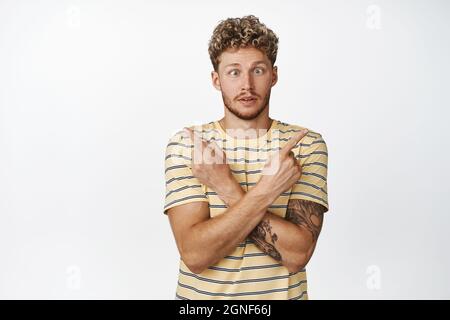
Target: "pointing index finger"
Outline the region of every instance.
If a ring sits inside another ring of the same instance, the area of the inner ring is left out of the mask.
[[[203,140],[203,139],[199,134],[195,132],[196,131],[190,128],[186,127],[185,126],[184,131],[188,133],[190,137],[193,144],[194,145],[201,144]]]
[[[184,131],[188,133],[191,139],[192,144],[193,148],[191,152],[191,156],[193,163],[197,163],[201,162],[203,151],[203,138],[195,132],[196,131],[190,128],[186,127],[185,126]]]
[[[302,130],[291,137],[283,147],[281,151],[282,153],[286,155],[290,152],[292,148],[294,148],[297,143],[308,133],[308,129],[304,129]]]

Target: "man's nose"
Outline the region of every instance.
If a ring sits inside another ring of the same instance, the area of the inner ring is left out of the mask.
[[[248,73],[244,73],[242,87],[243,90],[253,90],[254,88],[253,78],[250,72],[246,72]]]

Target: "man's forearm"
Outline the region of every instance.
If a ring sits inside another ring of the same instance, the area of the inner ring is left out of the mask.
[[[289,221],[277,215],[267,211],[260,223],[252,231],[249,236],[262,251],[281,263],[291,272],[296,272],[303,268],[307,263],[310,255],[308,251],[314,241],[309,232]]]
[[[259,224],[270,204],[264,195],[258,193],[258,191],[245,193],[238,184],[238,189],[229,191],[236,197],[228,200],[233,202],[226,211],[215,217],[194,225],[189,232],[190,235],[186,242],[185,246],[191,249],[186,253],[185,258],[189,263],[191,271],[195,273],[199,273],[209,266],[214,264],[234,250],[238,244],[244,241],[252,230]]]
[[[313,245],[316,240],[313,234],[308,230],[269,211],[266,211],[262,219],[248,235],[262,251],[281,263],[291,272],[296,272],[303,268],[309,260],[311,254],[310,250],[315,250]],[[239,199],[245,195],[245,191],[241,187],[242,192],[237,192],[235,188],[230,187],[219,195],[228,206],[233,206]]]

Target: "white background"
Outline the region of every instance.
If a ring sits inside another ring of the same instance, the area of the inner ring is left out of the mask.
[[[176,286],[179,257],[167,218],[163,213],[164,193],[164,151],[168,138],[182,127],[217,120],[224,114],[221,96],[210,83],[211,64],[206,48],[214,27],[224,18],[255,14],[280,37],[278,60],[279,81],[272,91],[271,116],[281,121],[305,126],[322,134],[329,150],[329,210],[315,254],[307,267],[310,299],[383,299],[450,298],[449,218],[449,134],[445,127],[449,119],[450,93],[450,3],[446,1],[213,1],[1,1],[0,11],[0,298],[79,299],[173,299]]]

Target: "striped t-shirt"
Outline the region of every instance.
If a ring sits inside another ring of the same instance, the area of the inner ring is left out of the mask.
[[[287,268],[261,250],[249,238],[237,246],[233,252],[199,274],[192,273],[180,258],[176,297],[182,299],[308,299],[306,269],[290,274]],[[228,164],[234,177],[246,192],[256,185],[261,175],[261,170],[268,157],[275,151],[280,150],[289,138],[304,127],[288,124],[274,119],[269,130],[257,138],[249,138],[237,139],[227,134],[217,120],[203,125],[190,127],[208,141],[213,139],[225,151]],[[167,214],[167,209],[193,201],[204,201],[209,203],[210,217],[214,217],[223,213],[227,207],[215,191],[202,184],[192,175],[191,164],[191,156],[192,146],[191,141],[182,130],[171,137],[166,148],[165,167],[166,191],[164,213]],[[288,190],[280,195],[267,210],[284,218],[289,199],[301,199],[313,201],[323,205],[328,211],[327,182],[327,168],[328,156],[326,144],[320,133],[310,130],[292,150],[302,167],[302,174],[299,180]]]

